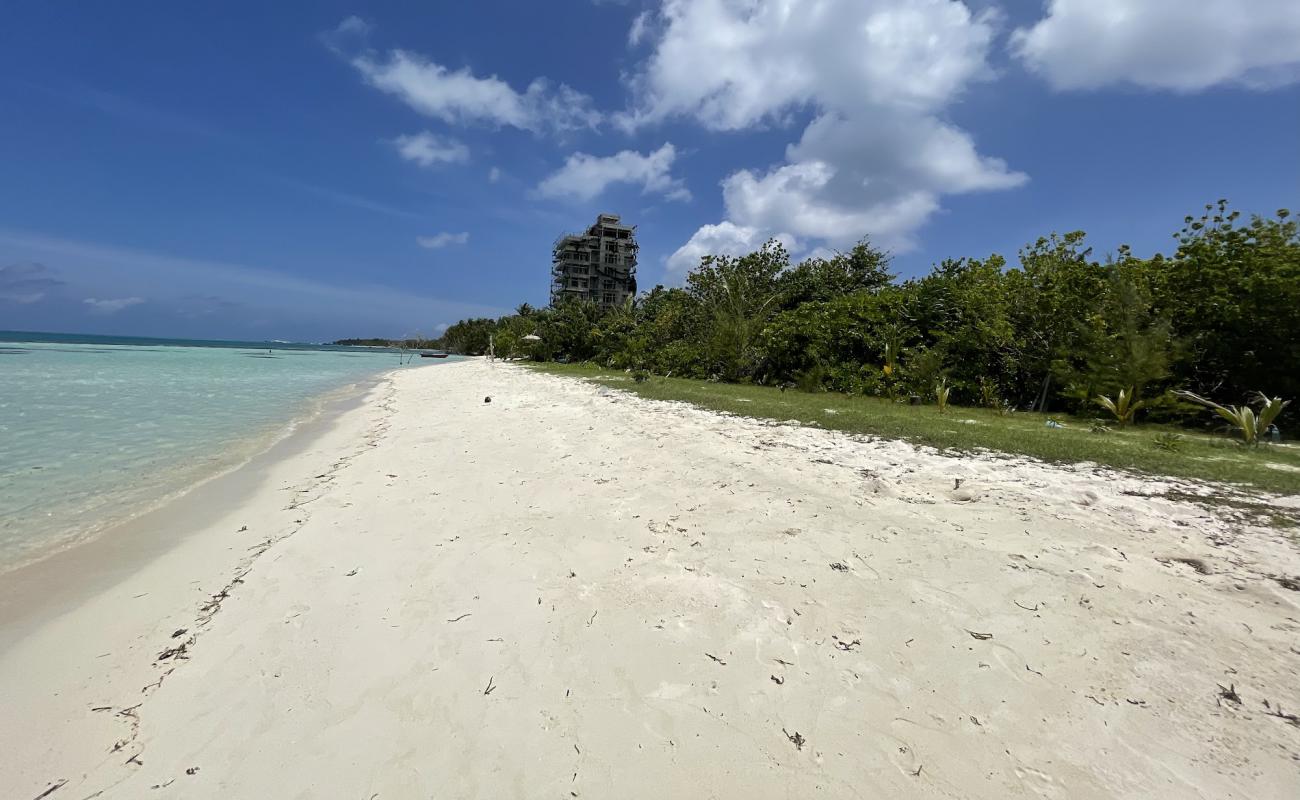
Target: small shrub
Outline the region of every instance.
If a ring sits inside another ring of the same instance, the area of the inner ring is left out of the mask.
[[[947,386],[946,379],[942,379],[935,385],[935,391],[939,412],[941,414],[946,412],[951,389]]]
[[[1262,406],[1258,417],[1248,405],[1226,407],[1186,390],[1180,390],[1173,393],[1179,397],[1199,404],[1208,408],[1226,420],[1242,435],[1244,444],[1248,446],[1257,446],[1260,430],[1266,430],[1291,401],[1280,397],[1270,398],[1262,392],[1257,392],[1257,396]]]
[[[637,369],[632,371],[632,377],[635,383],[644,383],[649,379],[650,373],[644,369]]]
[[[1165,432],[1156,435],[1153,441],[1153,445],[1158,449],[1168,452],[1176,452],[1182,449],[1185,442],[1184,438],[1181,434],[1169,432]]]
[[[1094,419],[1089,429],[1091,433],[1100,434],[1110,433],[1111,429],[1102,420]]]
[[[1133,388],[1119,390],[1117,397],[1113,400],[1106,396],[1097,396],[1096,402],[1114,415],[1119,425],[1123,427],[1132,422],[1137,411],[1145,405],[1144,401],[1136,400],[1136,393]]]
[[[992,409],[1000,409],[1002,406],[997,386],[995,382],[986,377],[981,377],[979,386],[981,398],[981,402],[984,407]]]

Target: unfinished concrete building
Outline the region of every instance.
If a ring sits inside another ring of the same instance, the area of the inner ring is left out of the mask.
[[[587,299],[606,309],[620,305],[637,292],[635,277],[638,247],[635,238],[635,226],[624,225],[618,215],[601,214],[584,234],[571,234],[560,237],[554,244],[550,300],[553,307],[567,298]]]

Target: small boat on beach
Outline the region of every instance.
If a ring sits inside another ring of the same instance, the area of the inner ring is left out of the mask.
[[[419,354],[421,358],[446,358],[450,355],[445,352],[438,353],[434,352],[422,352]]]

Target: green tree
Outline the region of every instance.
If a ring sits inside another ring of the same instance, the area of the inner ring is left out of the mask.
[[[1091,248],[1084,246],[1085,234],[1079,230],[1059,236],[1054,233],[1021,250],[1019,255],[1020,269],[1011,271],[1007,275],[1015,335],[1013,341],[1017,349],[1016,359],[1024,375],[1035,383],[1013,387],[1021,400],[1032,398],[1031,406],[1039,411],[1045,409],[1049,403],[1054,368],[1059,360],[1078,354],[1082,333],[1078,322],[1094,314],[1105,286],[1105,277],[1101,266],[1090,260]]]
[[[1057,377],[1065,387],[1065,393],[1085,406],[1093,404],[1099,395],[1117,396],[1120,391],[1136,407],[1149,399],[1152,386],[1168,376],[1175,345],[1170,322],[1154,313],[1148,292],[1140,282],[1147,263],[1133,257],[1126,247],[1121,247],[1121,261],[1108,266],[1108,282],[1098,312],[1080,322],[1079,351],[1071,358],[1058,359]]]
[[[890,255],[872,246],[865,237],[846,253],[837,253],[830,258],[814,258],[806,260],[796,266],[781,273],[778,280],[783,308],[793,308],[805,302],[824,302],[860,291],[877,291],[889,285],[896,277],[889,272]]]
[[[1160,315],[1169,319],[1184,347],[1173,368],[1185,389],[1233,403],[1245,403],[1258,388],[1292,397],[1300,395],[1300,237],[1296,221],[1286,209],[1279,210],[1273,218],[1253,216],[1248,224],[1240,224],[1241,215],[1222,200],[1206,207],[1200,218],[1186,217],[1184,226],[1175,236],[1179,246],[1173,257],[1152,262],[1153,301]]]
[[[788,253],[778,241],[770,240],[757,251],[741,257],[706,256],[687,279],[687,291],[701,306],[708,325],[703,344],[705,358],[713,372],[728,380],[738,380],[752,377],[758,367],[760,355],[756,347],[758,337],[768,320],[777,310],[781,292],[777,276],[790,265]]]
[[[972,403],[985,392],[1014,383],[1018,376],[1017,347],[1011,316],[1011,299],[1004,273],[1005,259],[995,254],[985,259],[951,259],[941,262],[924,278],[907,282],[903,288],[910,296],[906,304],[921,335],[932,351],[941,354],[945,371],[958,397]]]

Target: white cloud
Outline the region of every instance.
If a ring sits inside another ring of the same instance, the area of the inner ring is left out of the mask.
[[[616,121],[628,130],[683,116],[710,130],[740,130],[813,116],[798,141],[788,146],[784,163],[734,172],[722,181],[725,221],[704,227],[669,259],[671,269],[695,261],[699,247],[754,247],[778,232],[811,247],[842,247],[870,234],[878,244],[898,250],[914,246],[916,231],[940,208],[945,194],[1013,188],[1027,180],[999,159],[979,155],[970,134],[943,120],[943,113],[970,83],[991,77],[986,58],[1000,20],[995,12],[974,13],[958,0],[664,0],[658,18],[653,53],[630,80],[634,103]]]
[[[422,247],[429,249],[439,249],[451,245],[463,245],[467,243],[469,239],[469,232],[454,233],[448,232],[441,232],[431,237],[417,237],[417,243]]]
[[[366,20],[354,15],[343,20],[337,27],[334,33],[348,35],[367,36],[373,27]]]
[[[487,176],[489,183],[497,183],[500,179],[502,175],[501,171],[498,167],[494,166],[489,171]]]
[[[994,34],[993,16],[973,17],[965,4],[947,0],[664,0],[661,16],[667,22],[652,57],[631,81],[637,99],[632,112],[619,118],[623,124],[633,126],[675,115],[689,115],[715,131],[740,129],[809,105],[848,110],[866,105],[888,105],[921,109],[942,107],[971,80],[989,72],[983,57]]]
[[[393,142],[400,155],[404,158],[425,167],[430,167],[438,164],[461,163],[469,159],[469,148],[461,142],[451,137],[442,137],[427,131],[416,134],[399,136]]]
[[[1010,171],[1002,160],[980,156],[967,134],[930,116],[903,114],[864,120],[826,114],[810,123],[799,142],[787,149],[788,163],[760,175],[744,169],[723,180],[723,195],[728,217],[742,225],[769,231],[785,229],[839,248],[850,245],[868,232],[880,246],[901,251],[915,246],[914,233],[939,208],[941,194],[1012,188],[1028,180],[1022,173]]]
[[[671,176],[671,168],[676,156],[676,151],[672,143],[666,143],[660,148],[644,155],[632,150],[625,150],[609,157],[598,157],[579,152],[569,156],[564,166],[543,180],[538,187],[538,193],[545,197],[572,197],[586,201],[598,197],[610,184],[621,183],[640,184],[644,193],[659,193],[672,200],[688,200],[691,196],[682,181]]]
[[[798,243],[791,235],[783,233],[769,235],[753,227],[739,226],[727,220],[715,225],[705,225],[698,229],[691,239],[668,257],[666,264],[669,271],[682,274],[697,266],[704,255],[724,255],[739,256],[755,251],[769,238],[775,238],[790,250],[798,249]]]
[[[393,50],[385,58],[377,59],[368,51],[350,60],[371,85],[397,97],[417,112],[453,124],[483,124],[513,127],[534,132],[565,131],[597,127],[602,117],[593,107],[591,98],[562,84],[555,86],[543,78],[536,79],[521,93],[496,76],[478,77],[468,68],[453,70],[403,50]]]
[[[93,311],[105,314],[111,314],[119,312],[129,307],[145,302],[143,297],[131,297],[112,299],[106,299],[86,298],[83,302],[91,307]]]
[[[630,47],[635,47],[641,44],[648,32],[652,14],[651,11],[647,9],[638,14],[634,19],[628,34],[628,43]]]
[[[1010,48],[1031,70],[1042,75],[1056,89],[1090,89],[1111,84],[1129,84],[1152,89],[1194,91],[1217,85],[1240,84],[1261,89],[1300,81],[1300,5],[1291,0],[1049,0],[1046,16],[1031,27],[1018,29],[1011,35]]]

